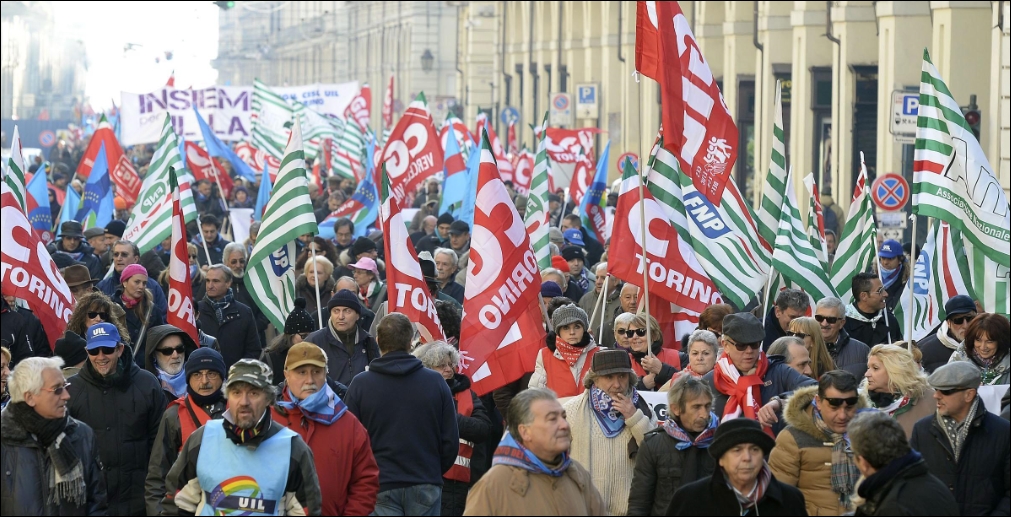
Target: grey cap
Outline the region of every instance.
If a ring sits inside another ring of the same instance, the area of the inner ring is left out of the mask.
[[[582,324],[584,331],[589,329],[588,319],[585,311],[574,304],[569,304],[558,308],[553,312],[551,320],[552,326],[552,330],[557,334],[558,328],[577,322]]]
[[[936,390],[975,389],[979,387],[981,383],[981,373],[979,368],[967,361],[956,361],[938,367],[928,378],[929,385]]]
[[[736,343],[745,344],[763,342],[765,338],[765,332],[763,324],[757,317],[750,313],[738,313],[727,315],[723,321],[723,334],[731,339]]]
[[[549,227],[549,240],[555,243],[555,241],[564,243],[564,235],[558,227]]]
[[[93,227],[83,231],[83,235],[86,240],[96,237],[103,236],[105,235],[105,228]]]

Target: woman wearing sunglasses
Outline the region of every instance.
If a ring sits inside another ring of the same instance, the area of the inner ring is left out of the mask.
[[[934,390],[928,385],[926,376],[916,362],[913,354],[901,342],[893,345],[878,345],[872,348],[868,357],[868,368],[860,387],[861,394],[866,394],[872,406],[892,416],[904,429],[908,439],[912,434],[914,426],[919,419],[934,413],[936,406],[933,401]]]
[[[647,316],[643,314],[635,314],[624,334],[629,339],[632,362],[632,367],[639,379],[637,389],[653,391],[670,381],[681,369],[681,361],[677,350],[663,347],[663,337],[657,320],[651,316]],[[648,323],[653,343],[647,348],[647,325]]]
[[[94,291],[84,295],[80,298],[68,322],[67,331],[83,338],[87,333],[87,329],[96,324],[105,322],[114,324],[129,346],[125,317],[125,313],[121,307],[113,303],[111,299],[99,291]]]
[[[1004,315],[983,313],[978,315],[969,325],[965,333],[965,340],[952,356],[950,362],[961,361],[967,361],[980,369],[982,385],[1004,385],[1009,384],[1009,374],[1011,374],[1011,358],[1009,352],[1011,345],[1011,324]]]
[[[792,320],[786,335],[796,337],[803,340],[811,359],[812,378],[817,380],[826,372],[837,369],[827,349],[821,332],[820,325],[813,317],[803,317]]]

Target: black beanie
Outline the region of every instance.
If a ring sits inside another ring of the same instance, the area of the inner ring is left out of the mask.
[[[86,351],[87,342],[84,338],[71,331],[67,331],[63,337],[57,340],[54,351],[54,355],[63,359],[66,367],[73,367],[88,359],[88,355]]]
[[[289,335],[301,334],[318,330],[318,317],[307,312],[305,299],[301,298],[295,298],[294,303],[295,307],[288,316],[284,325],[284,334]]]
[[[364,253],[378,249],[375,242],[366,237],[360,237],[353,242],[351,249],[351,254],[357,259],[358,256]]]
[[[448,212],[439,216],[437,220],[437,225],[444,225],[442,224],[451,225],[455,221],[454,217]]]
[[[328,315],[335,307],[346,307],[352,309],[361,316],[361,305],[357,295],[351,291],[346,289],[342,289],[333,295],[330,299],[327,305]]]

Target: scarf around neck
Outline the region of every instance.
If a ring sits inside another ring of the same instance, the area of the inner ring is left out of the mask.
[[[331,425],[341,418],[347,410],[347,406],[331,388],[324,381],[324,389],[318,391],[302,400],[298,400],[291,392],[289,388],[285,388],[285,397],[276,404],[290,413],[297,409],[307,419],[326,425]]]
[[[519,468],[535,474],[542,474],[557,478],[562,476],[572,463],[568,452],[561,454],[562,461],[557,467],[549,467],[526,448],[515,440],[510,433],[506,432],[494,453],[492,465],[505,465]]]
[[[724,351],[718,360],[715,368],[713,378],[715,386],[719,392],[729,396],[726,403],[722,420],[723,423],[742,416],[757,421],[757,414],[762,402],[760,389],[764,383],[764,376],[768,370],[769,362],[765,353],[761,352],[755,368],[751,374],[743,375],[733,364],[728,354]],[[769,432],[768,427],[765,432]]]
[[[268,430],[271,422],[270,415],[270,408],[266,408],[263,415],[257,423],[251,429],[243,429],[237,426],[233,421],[233,417],[230,411],[226,410],[223,415],[223,420],[222,424],[227,438],[236,445],[243,445],[263,434]]]
[[[902,270],[901,264],[899,267],[891,270],[885,268],[881,268],[882,283],[885,289],[890,288],[900,277]]]
[[[230,304],[234,302],[234,295],[233,291],[230,287],[220,301],[216,301],[205,295],[205,300],[213,307],[216,320],[220,326],[223,321],[223,310]]]
[[[126,309],[130,310],[136,307],[140,302],[142,298],[138,298],[136,299],[131,297],[127,295],[124,290],[120,297]]]
[[[49,495],[46,503],[54,506],[67,502],[79,507],[86,503],[86,486],[83,474],[82,462],[65,434],[69,421],[69,416],[57,419],[47,419],[42,417],[23,401],[9,405],[15,421],[36,438],[51,461],[46,468],[48,481]]]
[[[560,338],[556,336],[556,349],[566,363],[571,368],[573,368],[587,348],[586,346],[582,347],[572,345]]]
[[[715,431],[719,423],[719,419],[714,413],[710,413],[710,418],[708,427],[693,439],[690,436],[675,420],[670,414],[663,425],[664,431],[672,438],[678,442],[674,447],[678,450],[685,450],[691,447],[695,447],[701,449],[707,449],[713,441]]]
[[[163,390],[168,391],[177,398],[187,393],[187,382],[185,369],[181,369],[177,374],[171,375],[156,366],[156,370]]]
[[[363,288],[359,287],[359,299],[364,306],[371,309],[370,304],[370,298],[381,288],[381,284],[378,280],[373,280],[367,287]]]
[[[943,416],[937,411],[936,417],[940,426],[944,431],[950,443],[954,457],[955,463],[959,460],[961,451],[979,407],[980,399],[977,397],[973,402],[967,415],[964,421],[960,423],[955,421],[955,419],[947,416]]]
[[[771,482],[772,474],[770,469],[767,463],[763,463],[763,466],[758,476],[755,488],[748,494],[743,494],[736,489],[728,480],[725,472],[723,473],[725,481],[736,496],[738,502],[743,510],[749,510],[757,505],[763,498]]]
[[[816,403],[812,401],[811,406],[813,410],[813,422],[817,428],[829,438],[833,443],[831,455],[831,484],[833,492],[838,494],[841,503],[849,510],[853,510],[852,496],[856,482],[861,475],[856,465],[854,455],[849,442],[848,435],[844,433],[837,433],[830,429],[827,423],[825,423]]]
[[[960,343],[954,340],[949,334],[949,326],[946,319],[939,328],[936,335],[941,344],[947,348],[954,351],[959,347]]]
[[[846,306],[846,317],[854,319],[863,323],[867,323],[871,325],[872,329],[876,328],[879,320],[884,316],[885,312],[884,310],[879,311],[873,318],[867,318],[860,310],[856,308],[855,304],[851,304]]]
[[[613,400],[607,393],[593,385],[590,389],[589,397],[593,414],[606,438],[613,438],[619,435],[625,426],[626,423],[624,417],[614,407]],[[638,403],[639,396],[638,391],[633,390],[632,399],[633,406]]]

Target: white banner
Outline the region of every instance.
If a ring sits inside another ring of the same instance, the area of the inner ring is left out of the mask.
[[[251,132],[252,86],[214,86],[201,89],[183,89],[165,88],[144,94],[121,92],[120,117],[122,146],[127,146],[157,142],[160,136],[165,112],[171,113],[174,128],[177,134],[189,141],[203,141],[193,108],[195,105],[200,113],[222,141],[248,140]],[[359,90],[358,82],[335,84],[313,84],[300,86],[271,88],[289,102],[298,101],[320,113],[343,117],[344,110]]]
[[[232,241],[242,243],[249,237],[249,232],[252,221],[252,216],[255,209],[249,208],[230,208],[229,212],[229,216],[231,224],[232,237]]]

